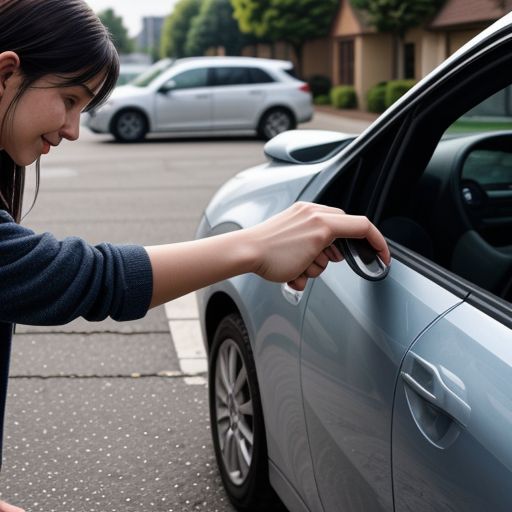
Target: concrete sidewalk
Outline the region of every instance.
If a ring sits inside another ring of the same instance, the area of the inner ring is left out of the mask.
[[[321,112],[348,119],[365,121],[371,123],[379,117],[379,114],[372,113],[355,109],[338,109],[334,107],[325,105],[315,105],[315,112]]]
[[[312,121],[299,125],[299,129],[330,130],[340,132],[358,134],[365,130],[378,116],[378,115],[356,110],[347,110],[337,109],[333,107],[325,106],[315,106],[315,111]]]

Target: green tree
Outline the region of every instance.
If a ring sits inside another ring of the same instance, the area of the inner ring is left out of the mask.
[[[98,15],[102,23],[107,27],[111,34],[115,47],[119,53],[129,53],[133,51],[133,44],[128,35],[128,31],[123,24],[122,17],[116,15],[113,9],[109,8],[98,13]]]
[[[198,15],[193,19],[189,30],[185,47],[186,54],[191,56],[204,54],[208,48],[217,47],[223,47],[227,55],[239,55],[243,46],[249,42],[249,37],[241,33],[238,24],[233,15],[233,8],[229,0],[204,0]]]
[[[404,73],[403,66],[403,57],[402,59],[405,32],[409,29],[418,26],[436,13],[444,2],[446,0],[351,0],[352,5],[358,9],[362,10],[366,15],[370,24],[376,28],[379,32],[390,32],[393,36],[394,47],[393,70],[393,78],[398,79],[403,78]]]
[[[162,31],[160,53],[161,57],[168,57],[179,58],[186,56],[185,47],[188,33],[190,29],[193,18],[199,14],[201,4],[201,0],[180,0],[175,6],[171,14],[166,19]]]
[[[242,32],[250,33],[260,38],[264,38],[275,42],[282,41],[289,43],[294,49],[298,60],[299,74],[302,69],[302,56],[304,43],[309,40],[327,35],[334,16],[339,4],[339,0],[230,0],[234,8],[234,13]]]

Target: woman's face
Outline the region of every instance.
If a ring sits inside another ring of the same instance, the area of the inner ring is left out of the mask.
[[[18,165],[24,166],[33,163],[41,154],[47,154],[52,146],[57,146],[62,139],[77,140],[79,133],[80,114],[91,100],[103,81],[103,77],[98,77],[82,85],[72,86],[61,86],[57,78],[49,75],[40,79],[30,86],[18,100],[13,109],[9,110],[9,106],[15,97],[23,82],[23,75],[18,70],[6,81],[0,100],[0,145]]]

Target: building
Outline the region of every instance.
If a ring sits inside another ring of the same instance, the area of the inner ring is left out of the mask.
[[[151,55],[158,55],[160,48],[160,40],[165,17],[157,16],[142,17],[142,22],[143,26],[142,30],[136,38],[136,44],[138,49]]]
[[[364,13],[354,8],[349,0],[340,0],[339,8],[331,26],[331,31],[323,38],[307,42],[303,50],[302,76],[306,79],[314,75],[324,75],[330,78],[333,85],[351,85],[355,88],[359,105],[362,109],[366,109],[366,92],[379,82],[390,80],[396,77],[394,70],[399,67],[395,61],[395,38],[390,33],[380,33],[366,22]],[[446,0],[445,4],[431,20],[427,20],[424,25],[410,30],[406,33],[399,53],[400,67],[403,71],[403,78],[421,79],[478,33],[498,19],[512,10],[512,0]],[[276,44],[272,48],[267,45],[258,45],[257,50],[248,50],[245,54],[289,59],[296,62],[292,49],[283,44]]]

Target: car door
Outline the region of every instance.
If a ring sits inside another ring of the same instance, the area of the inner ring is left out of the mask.
[[[213,85],[212,89],[213,101],[213,119],[212,123],[214,130],[255,129],[260,114],[264,105],[267,94],[267,84],[271,84],[274,80],[265,71],[255,68],[240,66],[213,67]]]
[[[382,282],[366,281],[354,274],[345,262],[328,267],[322,276],[315,281],[310,292],[302,331],[301,366],[303,400],[311,453],[318,490],[325,512],[341,510],[354,511],[393,511],[390,437],[391,436],[393,396],[401,362],[412,342],[429,324],[459,303],[462,299],[433,283],[398,261],[394,261],[389,276]]]
[[[211,129],[212,115],[212,96],[209,84],[209,69],[205,67],[200,67],[182,71],[175,74],[160,87],[155,96],[155,109],[154,114],[156,131],[176,131],[180,130],[187,131],[205,131]]]
[[[409,510],[428,511],[510,511],[512,507],[512,439],[512,330],[508,324],[491,316],[472,304],[465,302],[439,320],[418,339],[407,353],[403,363],[397,389],[393,418],[393,472],[397,512]]]

